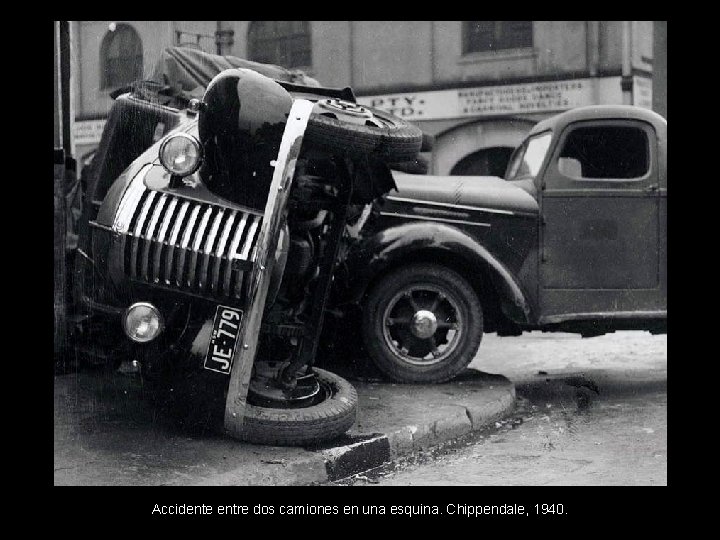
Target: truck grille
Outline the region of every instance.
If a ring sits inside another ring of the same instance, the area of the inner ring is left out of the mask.
[[[125,273],[134,279],[154,284],[160,284],[211,296],[242,298],[244,277],[252,267],[251,259],[262,217],[244,211],[196,201],[143,188],[126,232],[127,236],[124,255]]]

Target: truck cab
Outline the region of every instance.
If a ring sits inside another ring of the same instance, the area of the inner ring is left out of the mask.
[[[573,110],[537,124],[511,158],[505,180],[518,183],[532,181],[539,206],[537,296],[537,324],[566,323],[588,319],[625,321],[663,319],[666,315],[667,293],[667,154],[667,121],[651,111],[633,107],[600,106]]]

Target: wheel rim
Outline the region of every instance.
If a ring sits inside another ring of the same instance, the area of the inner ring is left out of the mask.
[[[338,99],[325,99],[317,102],[318,113],[322,115],[329,116],[347,123],[367,126],[384,127],[391,125],[375,114],[369,109],[359,104],[344,100]]]
[[[307,375],[298,379],[298,385],[293,392],[285,393],[281,390],[277,389],[267,381],[255,379],[251,380],[248,396],[248,402],[253,405],[267,408],[280,409],[299,409],[314,406],[330,398],[334,393],[332,385],[326,381],[318,379],[315,375]]]
[[[429,366],[444,361],[457,349],[464,335],[464,322],[459,299],[447,290],[432,284],[413,284],[405,287],[396,293],[387,304],[382,316],[383,336],[386,344],[394,355],[406,363],[417,366]]]

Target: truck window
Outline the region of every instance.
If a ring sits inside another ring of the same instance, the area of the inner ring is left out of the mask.
[[[534,178],[538,173],[543,162],[551,141],[551,132],[548,131],[531,137],[524,142],[513,157],[511,162],[508,167],[507,180],[517,180],[523,178]]]
[[[564,176],[576,179],[633,179],[642,177],[648,172],[650,159],[648,138],[646,132],[639,127],[623,126],[594,126],[575,128],[566,139],[559,158],[558,169]]]

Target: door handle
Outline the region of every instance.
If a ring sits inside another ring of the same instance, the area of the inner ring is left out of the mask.
[[[660,187],[656,184],[651,184],[644,189],[644,191],[650,193],[654,193],[658,191],[658,187]]]

